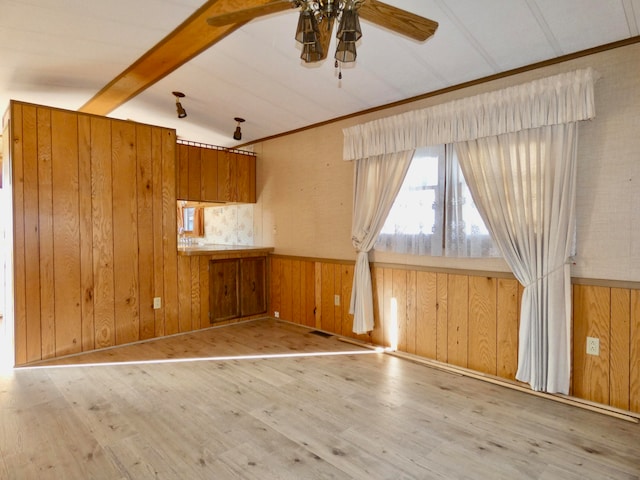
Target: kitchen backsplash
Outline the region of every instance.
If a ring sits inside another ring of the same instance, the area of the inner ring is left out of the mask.
[[[232,205],[204,208],[205,232],[205,242],[208,243],[230,245],[254,245],[254,205],[250,204],[244,204],[240,205]]]

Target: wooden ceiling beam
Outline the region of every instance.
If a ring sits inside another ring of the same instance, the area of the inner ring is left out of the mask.
[[[209,0],[173,31],[110,82],[80,108],[80,112],[102,115],[106,115],[172,72],[246,23],[244,22],[223,26],[210,26],[207,22],[207,18],[245,8],[249,8],[269,3],[273,0]]]

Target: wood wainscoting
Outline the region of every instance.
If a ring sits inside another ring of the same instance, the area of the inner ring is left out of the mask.
[[[11,141],[9,159],[12,169],[15,352],[15,364],[20,365],[45,359],[122,344],[178,332],[177,247],[176,227],[175,154],[176,137],[174,130],[11,101],[10,109]],[[153,309],[153,297],[162,297],[162,309]]]
[[[385,346],[397,341],[397,350],[514,381],[517,366],[519,308],[523,288],[510,274],[434,271],[419,267],[372,264],[375,327],[370,335],[356,335],[351,332],[352,315],[348,314],[354,267],[354,262],[270,255],[270,275],[269,314],[291,322]],[[573,285],[573,359],[572,396],[635,412],[640,412],[640,288],[586,284]],[[586,355],[586,336],[600,338],[600,356]]]

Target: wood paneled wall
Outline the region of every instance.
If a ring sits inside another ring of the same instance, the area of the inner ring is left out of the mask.
[[[514,381],[517,367],[519,308],[523,289],[517,280],[507,277],[435,272],[407,267],[377,266],[372,267],[375,327],[371,334],[358,337],[373,344],[389,346],[396,341],[398,350]],[[640,413],[640,290],[574,284],[574,333],[572,394],[577,397]],[[353,263],[271,255],[270,260],[270,317],[277,311],[281,319],[345,336],[356,337],[351,331],[352,317],[348,312],[354,270]],[[600,338],[600,356],[586,356],[586,336]],[[341,304],[336,306],[336,294]]]
[[[10,106],[14,236],[14,284],[15,362],[20,365],[48,358],[179,332],[178,315],[175,170],[175,130],[167,129],[16,102]],[[153,310],[153,297],[162,297],[162,309]]]

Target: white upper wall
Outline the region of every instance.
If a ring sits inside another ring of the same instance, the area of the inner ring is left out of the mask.
[[[370,120],[482,93],[575,69],[592,67],[602,75],[595,88],[596,119],[580,124],[577,202],[577,254],[572,271],[574,277],[632,281],[640,281],[640,124],[640,77],[638,67],[640,44],[635,44],[572,60],[392,108],[349,119],[256,144],[254,149],[258,155],[258,206],[255,220],[261,233],[256,242],[275,247],[275,253],[320,258],[354,260],[355,252],[351,244],[351,230],[353,183],[353,164],[342,160],[342,128]],[[371,255],[372,261],[476,270],[509,271],[503,260],[456,259],[431,257],[415,257],[376,252]]]

